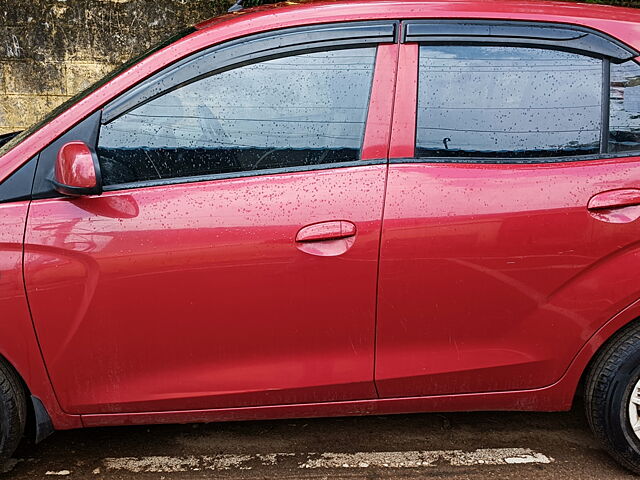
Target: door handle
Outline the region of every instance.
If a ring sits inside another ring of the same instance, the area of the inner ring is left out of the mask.
[[[640,205],[640,189],[619,189],[600,193],[592,197],[589,202],[588,207],[589,210],[593,210],[612,209],[628,207],[629,206]]]
[[[592,216],[597,219],[605,222],[614,223],[629,223],[640,218],[640,189],[635,189],[622,189],[612,190],[600,193],[592,197],[589,202],[587,207]]]
[[[342,255],[352,248],[355,243],[356,238],[356,226],[352,223],[348,221],[328,221],[307,226],[300,229],[296,237],[296,246],[302,252],[313,256],[326,257],[334,257]]]
[[[319,242],[343,239],[355,236],[356,234],[356,227],[353,223],[346,221],[330,221],[307,226],[301,229],[296,236],[296,242],[301,243]]]

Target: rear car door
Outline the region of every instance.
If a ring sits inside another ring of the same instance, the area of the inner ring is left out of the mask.
[[[381,250],[376,375],[376,383],[381,397],[453,394],[527,389],[548,386],[559,379],[586,340],[603,323],[638,298],[638,282],[632,280],[640,230],[640,136],[639,67],[632,59],[636,53],[601,33],[564,25],[482,21],[408,22],[401,56]]]
[[[303,403],[374,398],[373,361],[377,265],[387,158],[366,156],[366,145],[374,145],[390,119],[369,108],[377,58],[379,49],[394,47],[396,26],[393,22],[367,22],[285,30],[211,48],[172,66],[112,102],[41,152],[27,228],[24,264],[28,297],[47,368],[63,409],[70,413],[138,412]],[[63,198],[53,193],[49,181],[56,153],[63,143],[80,139],[97,149],[105,193],[97,197]],[[371,132],[365,128],[367,117],[374,117]]]

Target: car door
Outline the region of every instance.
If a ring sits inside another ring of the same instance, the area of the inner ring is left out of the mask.
[[[370,105],[378,50],[393,46],[396,26],[392,23],[364,23],[286,30],[215,47],[172,66],[109,104],[42,152],[27,226],[24,264],[28,297],[44,359],[61,406],[68,413],[139,412],[304,403],[374,398],[373,365],[377,266],[387,159],[363,153],[367,145],[375,145],[391,118]],[[61,144],[78,139],[96,147],[104,190],[101,196],[64,198],[50,192],[51,167]],[[367,116],[372,119],[373,129],[365,131]],[[383,78],[393,65],[379,67]],[[392,60],[383,54],[378,61]]]
[[[381,250],[379,292],[376,383],[381,397],[419,396],[517,390],[548,386],[559,379],[583,344],[600,325],[637,299],[638,289],[629,280],[640,234],[640,169],[638,128],[640,68],[614,41],[601,34],[558,25],[445,21],[409,23],[402,47]],[[580,35],[586,43],[574,43]]]

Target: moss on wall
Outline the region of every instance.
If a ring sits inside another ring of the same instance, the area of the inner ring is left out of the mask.
[[[130,58],[187,26],[225,11],[229,4],[228,0],[0,0],[0,134],[25,128],[50,110]]]

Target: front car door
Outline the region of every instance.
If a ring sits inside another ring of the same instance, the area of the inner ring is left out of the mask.
[[[374,398],[373,365],[377,264],[387,160],[361,155],[379,44],[395,42],[396,24],[380,22],[291,29],[214,47],[169,67],[90,117],[41,153],[27,227],[24,259],[27,293],[44,358],[62,408],[69,413],[139,412],[303,403]],[[84,140],[97,150],[105,193],[100,197],[62,198],[52,192],[49,180],[58,148],[70,140]]]
[[[639,100],[640,68],[631,58],[636,54],[597,32],[559,25],[479,21],[409,22],[402,50],[394,127],[381,251],[376,374],[377,389],[382,397],[420,396],[518,390],[545,387],[559,380],[580,348],[598,327],[638,298],[637,242],[640,237],[640,171]],[[417,124],[417,129],[400,127]]]

